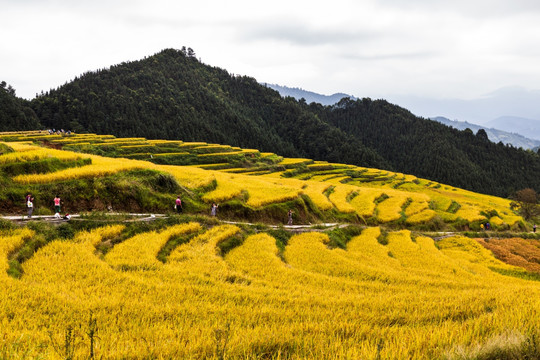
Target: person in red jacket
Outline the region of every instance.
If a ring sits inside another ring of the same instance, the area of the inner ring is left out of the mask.
[[[178,196],[175,202],[175,208],[177,212],[177,213],[181,213],[183,209],[182,204],[182,202],[180,196]]]

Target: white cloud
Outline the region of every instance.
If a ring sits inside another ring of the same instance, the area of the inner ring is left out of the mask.
[[[0,78],[14,86],[20,96],[31,98],[37,92],[58,86],[84,72],[151,55],[165,48],[192,47],[203,62],[226,69],[231,72],[255,77],[259,81],[298,87],[327,94],[345,92],[358,96],[387,97],[400,94],[437,97],[473,98],[505,86],[537,87],[540,82],[540,71],[537,67],[540,51],[537,46],[540,40],[540,3],[532,0],[457,1],[429,0],[384,0],[288,1],[256,2],[244,0],[221,1],[121,0],[78,2],[63,0],[0,0],[3,16],[0,26]]]

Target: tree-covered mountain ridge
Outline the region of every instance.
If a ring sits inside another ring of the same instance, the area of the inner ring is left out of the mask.
[[[417,117],[407,110],[383,100],[359,99],[344,99],[332,106],[298,101],[291,97],[282,98],[279,93],[246,76],[235,76],[222,69],[201,63],[192,51],[166,49],[152,56],[84,74],[58,88],[42,94],[31,101],[30,105],[44,127],[109,134],[121,137],[143,136],[152,139],[180,139],[186,141],[204,141],[269,151],[288,157],[301,157],[378,168],[407,173],[483,193],[507,196],[516,190],[529,187],[540,192],[540,157],[536,154],[500,144],[493,144],[480,134],[453,129],[433,121]]]

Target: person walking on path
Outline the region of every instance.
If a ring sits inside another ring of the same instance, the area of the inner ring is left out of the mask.
[[[218,206],[216,203],[212,203],[211,210],[211,216],[216,216]]]
[[[55,217],[56,218],[61,218],[60,211],[61,213],[61,200],[59,196],[57,194],[56,197],[54,199]]]
[[[288,212],[288,225],[292,225],[293,223],[293,212],[291,208]]]
[[[536,233],[536,229],[537,227],[535,223],[533,226],[533,233]]]
[[[28,219],[30,219],[32,215],[34,208],[34,197],[31,196],[31,194],[28,194],[26,198],[27,201],[26,202],[28,215]]]
[[[178,196],[175,202],[175,208],[177,213],[181,213],[183,209],[182,206],[182,202],[180,196]]]

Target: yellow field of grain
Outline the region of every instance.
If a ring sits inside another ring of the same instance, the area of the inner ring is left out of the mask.
[[[372,218],[382,223],[405,220],[408,225],[427,223],[436,217],[448,222],[462,220],[471,223],[490,222],[496,227],[507,228],[523,220],[510,207],[510,200],[475,193],[430,182],[407,175],[374,169],[345,166],[341,164],[315,163],[308,159],[283,159],[280,165],[290,166],[311,163],[314,167],[330,167],[329,173],[322,171],[320,175],[308,175],[305,180],[284,177],[284,172],[275,172],[265,175],[248,175],[238,173],[225,163],[190,166],[157,165],[146,161],[121,158],[112,158],[40,147],[28,142],[5,142],[17,151],[0,156],[0,165],[20,161],[30,161],[53,157],[66,161],[87,158],[91,159],[91,164],[50,173],[17,175],[13,180],[21,184],[46,183],[83,178],[112,175],[118,172],[139,169],[149,169],[166,172],[174,176],[181,186],[189,190],[204,189],[201,199],[207,202],[220,202],[237,199],[255,208],[296,199],[302,195],[307,195],[318,209],[324,211],[335,210],[342,213],[355,214],[363,218]],[[177,148],[221,149],[221,145],[201,143],[184,143],[177,141],[172,143]],[[382,178],[381,182],[360,182],[339,171],[348,171],[362,176]],[[117,138],[108,139],[102,137],[102,144],[125,144],[128,140],[132,142],[144,142],[142,138],[125,139]],[[245,154],[258,151],[246,149],[228,153],[201,154],[202,157],[240,153]],[[155,157],[182,156],[188,152],[155,153]],[[148,141],[153,146],[167,144],[162,141]],[[204,169],[209,168],[218,169],[222,167],[229,167],[221,171]]]
[[[413,237],[408,230],[385,234],[387,246],[377,241],[381,234],[379,227],[368,228],[350,241],[346,249],[329,249],[327,234],[307,233],[292,236],[283,250],[279,250],[275,239],[266,233],[244,234],[237,226],[227,225],[206,229],[192,223],[139,234],[115,245],[104,257],[95,252],[95,245],[122,231],[122,227],[109,227],[76,234],[73,240],[53,241],[36,252],[23,266],[23,276],[18,280],[5,275],[0,276],[0,354],[7,359],[66,359],[66,349],[73,359],[89,358],[91,352],[100,359],[374,359],[419,359],[476,358],[481,351],[497,349],[503,355],[510,343],[523,352],[539,334],[540,283],[501,275],[497,271],[512,271],[517,268],[500,262],[474,240],[456,236],[436,242],[426,237]],[[0,234],[0,264],[7,264],[7,254],[31,234],[24,229]],[[172,251],[165,262],[156,260],[156,252],[172,235],[200,232]],[[216,246],[234,236],[243,238],[242,244],[221,257]],[[97,331],[90,342],[92,328]]]
[[[67,161],[76,160],[90,157],[83,154],[69,152],[51,149],[47,149],[36,147],[29,145],[24,145],[18,144],[20,151],[4,154],[0,156],[0,164],[6,164],[18,162],[35,161],[50,158],[56,158],[60,160]],[[9,143],[10,147],[12,143]]]

